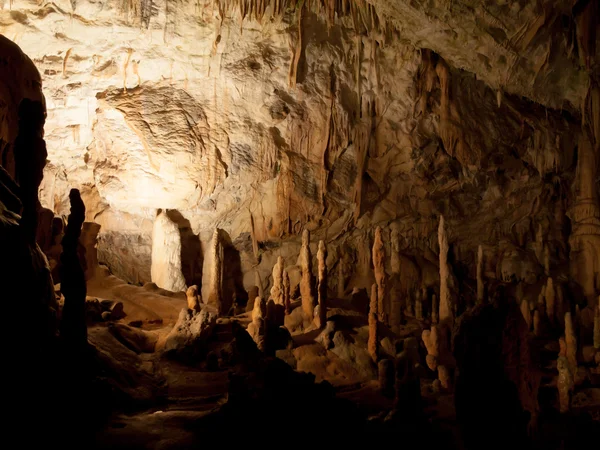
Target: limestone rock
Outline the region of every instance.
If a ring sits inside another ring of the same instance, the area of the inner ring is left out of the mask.
[[[596,307],[594,319],[594,328],[593,341],[594,347],[598,350],[600,350],[600,300],[599,303]]]
[[[389,314],[389,310],[386,298],[386,287],[387,282],[385,270],[385,249],[382,237],[382,231],[380,227],[377,227],[375,231],[375,235],[372,254],[375,278],[377,286],[377,308],[379,319],[382,323],[388,323],[387,318]]]
[[[284,266],[283,259],[280,255],[277,259],[277,262],[273,268],[272,277],[273,275],[273,285],[270,292],[270,298],[278,305],[285,305],[283,287],[283,276]]]
[[[160,211],[155,218],[152,235],[152,280],[160,288],[175,292],[180,291],[185,291],[187,287],[182,271],[181,258],[182,247],[181,246],[181,238],[178,226],[171,220],[165,211]]]
[[[377,315],[373,313],[369,313],[368,318],[369,332],[368,347],[368,351],[374,361],[377,361],[379,356],[378,353],[379,340],[378,331],[378,324]]]
[[[571,369],[571,365],[565,356],[559,356],[557,361],[558,377],[558,381],[557,383],[559,395],[560,412],[564,413],[569,411],[571,406],[571,400],[574,388],[574,376]]]
[[[578,345],[577,338],[574,327],[570,311],[565,314],[565,331],[566,357],[569,364],[569,367],[572,373],[575,374],[577,370],[577,357]]]
[[[316,305],[316,298],[314,292],[314,284],[312,270],[312,257],[310,249],[310,233],[308,230],[304,230],[302,236],[302,245],[299,259],[302,270],[302,279],[300,284],[300,288],[302,299],[302,308],[306,317],[313,319],[314,314],[314,308]]]
[[[175,325],[168,335],[162,340],[157,343],[157,350],[192,356],[199,355],[205,350],[205,344],[213,332],[217,322],[217,316],[206,309],[196,312],[186,308],[181,310],[177,321]]]
[[[221,238],[221,233],[219,229],[215,229],[213,233],[212,238],[208,245],[208,253],[204,260],[202,292],[202,298],[207,304],[216,307],[220,316],[228,311],[224,311],[223,284],[224,258],[224,250]]]
[[[252,321],[248,326],[247,330],[260,351],[265,351],[267,347],[266,339],[267,333],[267,307],[264,300],[260,297],[257,297],[254,302],[254,308],[252,312]]]
[[[327,267],[326,263],[327,255],[327,249],[323,241],[319,241],[318,254],[317,253],[318,267],[318,286],[317,290],[318,298],[318,314],[315,312],[315,320],[318,328],[323,328],[327,320],[327,292],[328,288],[327,277]]]
[[[483,249],[481,245],[479,245],[477,255],[477,272],[476,276],[477,280],[477,303],[480,304],[484,302],[485,290],[483,275],[483,263],[484,265],[483,259],[484,255],[483,254]]]
[[[200,311],[201,305],[200,307],[201,302],[200,295],[199,296],[198,286],[192,285],[187,289],[186,294],[188,309],[198,312]]]
[[[439,257],[440,277],[440,289],[439,312],[439,322],[446,322],[452,325],[454,318],[452,307],[452,303],[450,289],[449,291],[450,273],[448,263],[448,255],[449,245],[444,223],[444,217],[440,216],[438,232],[438,238],[440,249]]]

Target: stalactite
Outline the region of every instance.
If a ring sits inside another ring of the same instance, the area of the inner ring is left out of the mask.
[[[66,72],[67,64],[68,60],[73,49],[71,48],[69,48],[66,52],[64,57],[63,60],[63,67],[62,74],[63,78],[67,78],[67,70]]]
[[[288,83],[291,88],[295,88],[297,81],[297,73],[302,51],[302,46],[303,32],[302,25],[303,15],[305,0],[300,0],[297,10],[298,21],[297,25],[298,31],[297,39],[293,48],[292,46],[292,60],[289,73],[288,79]]]

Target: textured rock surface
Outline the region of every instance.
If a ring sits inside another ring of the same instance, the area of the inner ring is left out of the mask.
[[[167,213],[161,211],[157,216],[154,222],[152,237],[152,263],[151,267],[152,281],[160,288],[176,292],[179,291],[185,291],[187,288],[182,271],[182,248],[181,237],[177,225],[168,217]]]
[[[344,254],[345,281],[363,287],[370,287],[368,240],[371,225],[392,226],[400,233],[399,251],[411,257],[422,254],[421,245],[435,245],[436,214],[444,214],[452,243],[462,248],[463,259],[471,259],[480,242],[470,240],[475,229],[484,242],[510,239],[521,243],[534,225],[541,222],[550,249],[564,248],[558,224],[546,221],[563,206],[547,201],[570,180],[574,159],[574,122],[587,89],[587,75],[579,63],[583,52],[574,49],[576,15],[570,2],[487,2],[485,6],[468,2],[379,1],[313,2],[300,13],[287,1],[278,2],[284,14],[273,14],[270,5],[260,23],[250,11],[240,24],[239,9],[228,2],[158,0],[140,9],[105,0],[40,4],[17,0],[0,11],[0,31],[21,45],[39,66],[46,92],[48,111],[46,134],[49,158],[41,193],[42,205],[66,216],[69,189],[76,186],[88,208],[86,220],[100,223],[99,256],[118,276],[135,283],[150,281],[152,223],[157,209],[175,209],[189,224],[190,236],[202,243],[194,259],[200,261],[215,227],[225,230],[238,254],[246,288],[256,284],[256,273],[267,290],[273,264],[270,250],[272,241],[287,246],[279,255],[297,256],[300,230],[308,226],[319,240],[326,234],[330,255]],[[520,275],[524,263],[507,263],[508,249],[504,246],[485,261],[504,261],[502,276]],[[414,264],[418,283],[435,286],[427,277],[437,259],[418,257]],[[565,115],[519,99],[519,95],[574,115]],[[557,174],[561,182],[553,185],[546,181]],[[477,211],[465,220],[465,211]]]

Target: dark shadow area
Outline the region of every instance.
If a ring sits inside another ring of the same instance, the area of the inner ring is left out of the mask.
[[[240,253],[233,245],[231,237],[223,230],[219,230],[223,245],[224,260],[223,265],[222,294],[223,296],[223,311],[228,312],[231,308],[235,300],[240,305],[246,305],[248,301],[248,294],[244,287]]]

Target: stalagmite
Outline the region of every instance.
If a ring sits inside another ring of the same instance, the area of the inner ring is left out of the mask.
[[[484,301],[484,292],[485,290],[483,276],[483,249],[481,245],[478,246],[477,261],[477,303],[481,305]]]
[[[210,257],[212,263],[210,269],[206,299],[207,303],[216,307],[219,315],[223,315],[223,288],[222,284],[223,280],[223,257],[224,251],[219,230],[215,228],[210,246]],[[202,297],[205,297],[204,292]]]
[[[556,322],[556,305],[555,307],[556,300],[556,296],[552,278],[548,278],[545,293],[546,309],[546,313],[549,320],[550,324],[554,326]]]
[[[372,254],[375,278],[377,286],[378,309],[379,319],[382,323],[387,323],[387,318],[389,314],[386,295],[386,282],[387,282],[385,270],[385,250],[382,235],[382,231],[380,227],[377,227],[375,231],[375,235]]]
[[[282,281],[283,289],[283,298],[285,310],[286,315],[291,313],[291,300],[290,285],[290,281],[288,271],[284,269],[283,274],[283,283]]]
[[[302,307],[306,317],[312,320],[314,315],[315,302],[314,287],[312,269],[312,257],[310,249],[310,233],[308,230],[304,230],[302,237],[302,246],[300,252],[300,263],[302,270],[302,278],[300,284],[300,291],[302,299]]]
[[[62,266],[60,271],[61,277],[61,290],[65,300],[62,313],[61,336],[69,347],[76,351],[83,351],[87,344],[86,307],[86,296],[87,290],[84,272],[77,253],[78,242],[85,216],[85,206],[77,189],[72,189],[69,195],[71,206],[71,211],[62,244],[63,250],[60,258]]]
[[[558,380],[557,384],[559,395],[560,412],[565,413],[570,410],[572,393],[574,388],[574,376],[567,358],[563,356],[559,356],[557,362],[558,376]]]
[[[369,313],[368,320],[369,329],[368,346],[368,351],[372,358],[375,363],[378,359],[378,324],[377,315],[373,313]]]
[[[200,311],[200,304],[201,302],[198,290],[198,286],[192,285],[187,289],[186,294],[188,309],[198,312]]]
[[[426,357],[426,361],[427,365],[431,370],[435,371],[438,365],[439,351],[439,341],[438,330],[436,326],[432,326],[430,330],[423,330],[422,337],[423,341],[428,353]]]
[[[530,311],[529,303],[525,299],[521,301],[520,308],[522,315],[524,319],[527,324],[528,330],[531,330],[532,322],[531,309]]]
[[[437,368],[438,372],[438,379],[440,380],[441,386],[443,389],[448,390],[450,389],[450,375],[448,370],[445,366],[441,365],[440,364]]]
[[[453,324],[454,320],[449,288],[449,281],[450,273],[448,265],[448,254],[449,248],[447,234],[444,225],[444,217],[440,216],[438,232],[438,238],[440,250],[439,257],[440,283],[439,317],[440,323],[447,323],[451,326]]]
[[[257,345],[258,349],[265,352],[266,344],[266,303],[261,297],[257,297],[254,302],[254,308],[252,312],[252,322],[248,326],[247,330],[250,335]]]
[[[576,196],[574,204],[567,213],[572,223],[572,232],[569,238],[569,242],[571,254],[570,261],[571,276],[582,288],[590,306],[595,308],[597,300],[597,291],[600,287],[600,274],[597,270],[600,266],[600,209],[597,191],[597,181],[599,153],[590,140],[589,135],[584,128],[579,138],[575,190]],[[586,116],[585,109],[582,116]]]
[[[600,301],[599,299],[599,303],[596,307],[594,321],[594,323],[593,340],[594,348],[600,350]]]
[[[272,274],[273,278],[273,285],[270,291],[271,296],[269,297],[278,305],[284,305],[283,292],[282,286],[283,282],[283,265],[284,267],[283,258],[279,256],[276,263],[273,268]]]
[[[571,313],[567,312],[565,315],[565,335],[566,353],[566,357],[569,363],[570,368],[573,374],[575,374],[577,370],[577,340],[575,331],[572,320]]]
[[[152,281],[159,287],[171,291],[185,291],[187,288],[183,274],[181,257],[182,251],[181,237],[179,227],[169,217],[166,211],[159,211],[154,221],[152,236],[151,273]]]
[[[378,292],[376,283],[371,286],[371,291],[369,307],[369,314],[373,313],[377,315],[378,311],[378,301],[377,292]]]
[[[317,256],[318,264],[318,295],[319,315],[315,318],[317,327],[322,329],[325,325],[327,320],[327,268],[326,264],[327,254],[327,249],[324,242],[321,240],[319,244]]]

